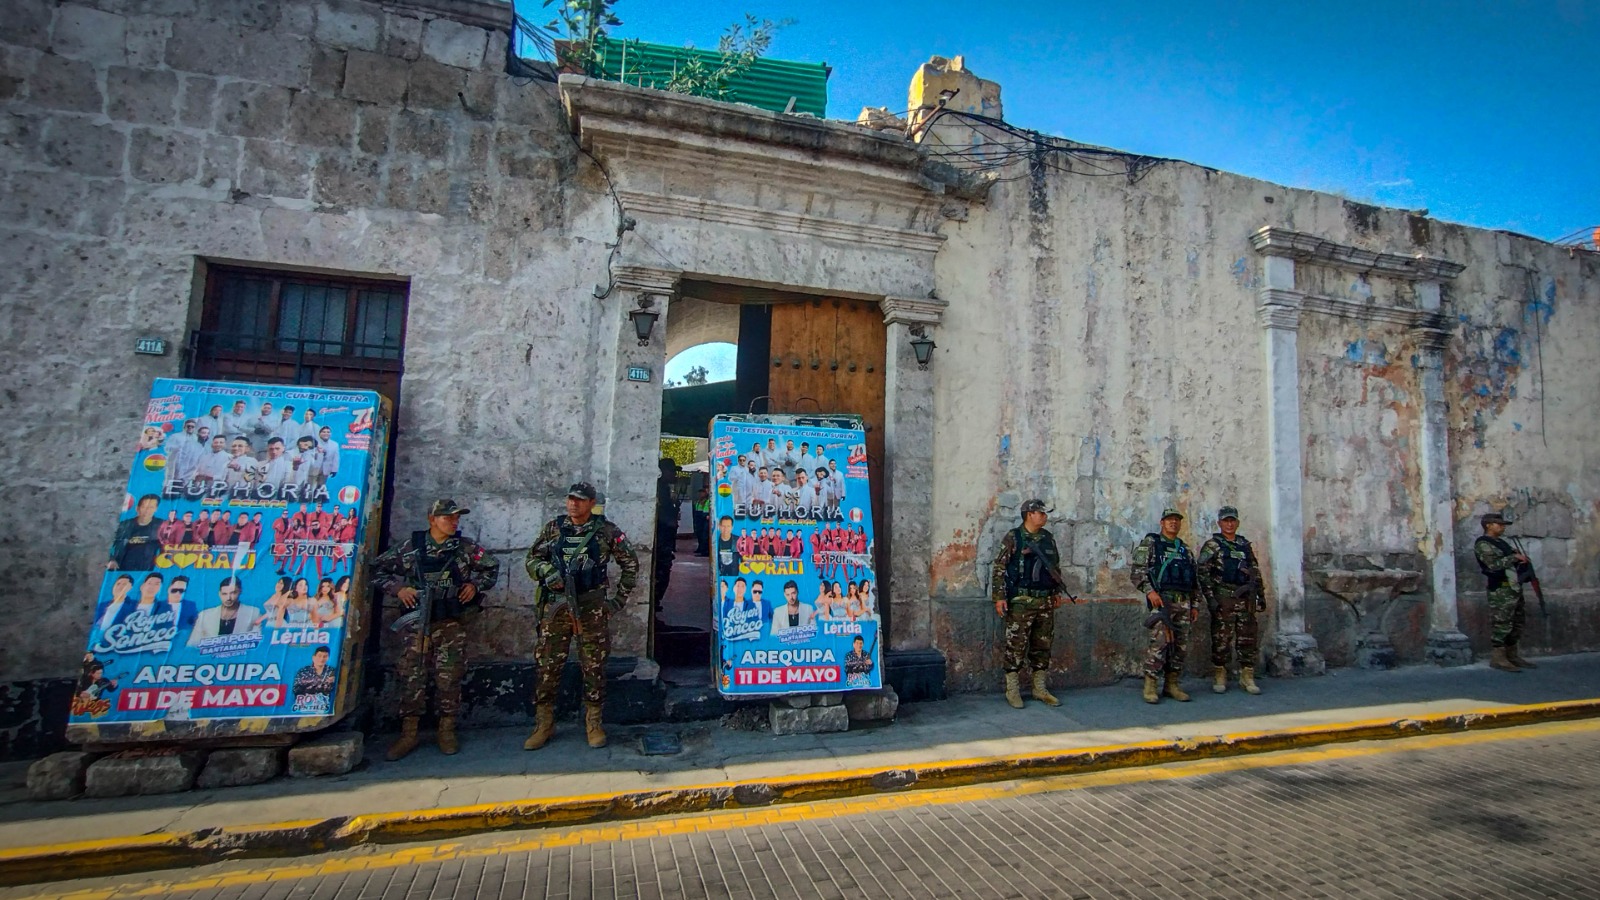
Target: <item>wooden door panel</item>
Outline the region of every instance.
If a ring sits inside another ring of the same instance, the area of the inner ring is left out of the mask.
[[[772,307],[770,353],[782,363],[773,367],[768,385],[773,413],[841,412],[861,415],[867,427],[866,439],[872,474],[870,488],[875,521],[883,509],[882,490],[885,386],[883,368],[885,358],[886,330],[879,307],[873,303],[844,299],[824,298],[776,304]]]

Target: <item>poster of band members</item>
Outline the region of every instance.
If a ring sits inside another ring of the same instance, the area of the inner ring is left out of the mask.
[[[786,422],[718,417],[712,421],[710,452],[713,492],[713,603],[719,689],[726,695],[753,695],[881,688],[881,624],[864,431],[859,428],[824,427]]]
[[[131,442],[131,473],[119,518],[108,525],[102,577],[71,708],[68,738],[78,742],[312,730],[344,714],[354,704],[363,614],[365,544],[376,539],[376,518],[387,438],[388,402],[372,391],[163,379],[156,380],[138,433]]]

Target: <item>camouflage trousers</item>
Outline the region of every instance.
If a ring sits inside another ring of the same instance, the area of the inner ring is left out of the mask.
[[[1166,640],[1165,629],[1159,626],[1150,629],[1150,638],[1144,666],[1144,674],[1158,677],[1166,673],[1181,673],[1184,666],[1194,604],[1192,594],[1175,591],[1159,591],[1173,626],[1171,654],[1166,653]]]
[[[1491,612],[1492,630],[1492,647],[1503,647],[1520,641],[1526,617],[1525,600],[1519,585],[1507,584],[1488,593],[1488,603]]]
[[[1238,666],[1254,668],[1259,660],[1257,615],[1253,598],[1232,600],[1231,607],[1222,607],[1210,614],[1210,633],[1212,645],[1211,658],[1213,667],[1227,667],[1233,651],[1237,650]]]
[[[583,684],[583,703],[603,704],[606,686],[605,669],[610,647],[609,620],[610,611],[602,596],[594,599],[583,599],[578,602],[576,610],[569,603],[547,603],[541,613],[535,661],[537,669],[534,700],[537,705],[554,704],[569,651],[569,646],[575,633],[578,637],[579,661]]]
[[[401,717],[419,717],[427,711],[426,686],[430,662],[434,671],[436,708],[440,717],[457,717],[460,708],[461,688],[466,666],[466,635],[464,627],[459,620],[447,619],[431,623],[431,633],[425,640],[415,630],[404,633],[406,642],[396,667],[401,689],[399,711]]]
[[[1017,672],[1024,667],[1040,672],[1049,670],[1055,620],[1055,610],[1051,598],[1017,597],[1008,600],[1008,610],[1004,618],[1005,628],[1003,658],[1003,670],[1007,673]]]

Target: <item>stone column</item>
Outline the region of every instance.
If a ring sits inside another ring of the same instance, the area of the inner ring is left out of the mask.
[[[1259,314],[1264,333],[1268,386],[1270,529],[1268,542],[1272,587],[1276,605],[1276,632],[1270,644],[1267,668],[1272,675],[1321,675],[1326,667],[1315,638],[1306,631],[1303,559],[1302,446],[1298,376],[1297,335],[1301,310],[1301,296],[1294,286],[1295,262],[1287,256],[1268,255],[1263,259],[1264,275]]]
[[[1442,308],[1440,282],[1423,280],[1415,285],[1422,316],[1412,330],[1420,342],[1417,360],[1424,410],[1421,422],[1420,463],[1423,513],[1425,533],[1421,548],[1431,564],[1432,602],[1430,612],[1430,632],[1425,646],[1429,660],[1443,666],[1467,665],[1474,660],[1469,638],[1459,630],[1454,542],[1454,499],[1448,452],[1448,408],[1444,390],[1443,350],[1450,333]]]
[[[649,582],[654,539],[655,489],[658,474],[660,424],[666,346],[665,329],[667,309],[680,272],[636,266],[617,266],[612,294],[599,302],[596,333],[601,355],[595,370],[597,378],[593,387],[573,386],[595,392],[592,480],[605,497],[605,516],[623,528],[638,551],[641,565],[640,583],[630,607],[612,620],[613,656],[647,657],[650,614]],[[641,347],[628,312],[643,307],[659,314],[647,344]],[[644,369],[647,381],[629,379],[629,369]]]
[[[882,301],[887,331],[885,374],[884,496],[886,508],[880,520],[888,524],[887,540],[879,537],[878,565],[887,564],[888,588],[879,595],[888,598],[888,649],[911,650],[932,647],[930,583],[932,548],[933,391],[934,361],[927,370],[919,367],[910,342],[919,332],[931,338],[947,304],[938,300],[888,297]]]

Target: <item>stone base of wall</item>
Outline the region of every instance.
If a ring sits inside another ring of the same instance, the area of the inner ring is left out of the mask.
[[[64,737],[74,684],[71,678],[59,678],[0,683],[0,761],[36,758],[70,748]]]
[[[942,700],[946,698],[948,669],[945,654],[936,648],[906,650],[888,650],[883,655],[884,679],[898,697],[899,702],[916,702]]]

